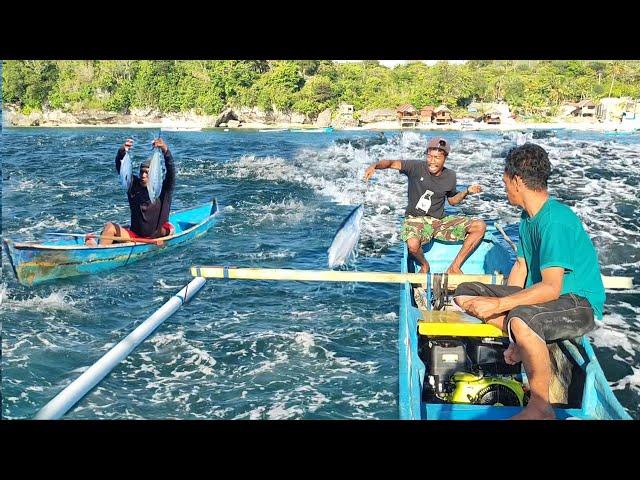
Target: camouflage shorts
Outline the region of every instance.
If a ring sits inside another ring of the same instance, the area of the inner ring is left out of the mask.
[[[474,220],[473,218],[451,215],[438,219],[428,216],[415,217],[407,216],[402,226],[401,237],[404,242],[411,238],[416,238],[420,240],[421,245],[428,244],[433,238],[443,241],[459,241],[464,240],[468,227]]]

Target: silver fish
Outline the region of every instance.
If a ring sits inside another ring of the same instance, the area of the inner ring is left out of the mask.
[[[344,265],[351,258],[355,258],[355,250],[359,240],[364,209],[362,203],[356,207],[342,223],[338,229],[328,250],[328,265],[330,269]]]
[[[148,175],[149,177],[147,187],[149,194],[150,200],[153,204],[161,193],[163,178],[163,154],[159,148],[155,148],[150,163]]]
[[[128,190],[131,184],[132,180],[132,162],[128,152],[127,152],[123,158],[121,163],[120,170],[120,179],[122,187],[126,190]]]

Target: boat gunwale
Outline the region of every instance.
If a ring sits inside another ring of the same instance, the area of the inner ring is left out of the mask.
[[[16,250],[38,250],[42,251],[51,250],[79,250],[83,251],[92,250],[100,250],[112,248],[128,248],[143,245],[151,245],[147,242],[138,242],[134,241],[126,242],[121,242],[108,245],[99,246],[77,245],[43,245],[42,243],[30,242],[14,242],[8,238],[2,241]],[[193,207],[183,209],[172,213],[174,215],[198,209],[208,205],[212,206],[216,204],[216,209],[214,213],[208,215],[205,219],[189,228],[180,232],[179,234],[155,238],[150,240],[159,241],[170,241],[181,237],[200,227],[208,222],[220,212],[217,207],[217,203],[214,199],[209,202]]]

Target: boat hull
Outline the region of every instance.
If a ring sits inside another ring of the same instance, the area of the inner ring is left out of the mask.
[[[4,245],[14,272],[20,284],[27,286],[32,286],[57,279],[104,272],[133,263],[142,259],[163,253],[193,240],[205,234],[216,221],[218,212],[217,202],[214,200],[200,206],[173,213],[168,220],[177,228],[174,236],[164,238],[161,245],[145,243],[122,243],[105,246],[83,246],[83,238],[43,243],[15,243],[10,240],[5,240]]]
[[[401,419],[452,420],[487,420],[508,419],[520,411],[523,407],[483,405],[456,403],[430,402],[424,400],[423,393],[427,367],[419,355],[419,344],[418,321],[431,313],[419,310],[414,304],[412,284],[405,283],[401,290],[399,320],[399,415]],[[587,337],[583,336],[570,342],[565,340],[562,345],[569,353],[575,366],[581,370],[584,379],[578,408],[555,408],[556,418],[561,419],[631,419],[613,393],[596,357]],[[477,273],[492,274],[498,272],[507,276],[516,257],[493,227],[489,227],[483,241],[463,266],[465,273]],[[445,243],[435,241],[425,247],[425,257],[429,261],[432,272],[444,272],[459,250],[461,243]],[[409,256],[405,244],[401,270],[404,274],[414,272],[417,267]]]

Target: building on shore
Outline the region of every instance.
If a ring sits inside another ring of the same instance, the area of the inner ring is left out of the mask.
[[[343,117],[349,118],[353,118],[354,110],[354,105],[343,103],[342,102],[339,106],[339,115]]]
[[[572,102],[565,102],[561,105],[560,110],[560,116],[565,117],[571,116],[584,118],[588,117],[595,118],[597,113],[597,105],[589,99],[585,99],[581,101],[576,103]]]
[[[420,109],[420,120],[419,118],[420,123],[432,123],[434,118],[434,113],[435,107],[433,106],[425,106]]]
[[[495,111],[490,111],[492,112],[488,112],[483,115],[483,122],[487,124],[501,124],[501,117],[499,112]]]
[[[441,105],[433,111],[436,125],[442,125],[449,124],[453,122],[451,111],[445,105]]]
[[[420,120],[419,112],[413,105],[409,104],[405,104],[399,106],[396,110],[398,121],[401,127],[407,127],[411,128],[416,127]]]
[[[470,113],[474,114],[477,120],[487,123],[499,124],[506,123],[513,119],[511,112],[507,103],[503,101],[497,102],[473,102],[468,105],[467,110]]]
[[[577,107],[573,114],[574,115],[582,117],[596,117],[596,104],[590,100],[586,99],[578,102]]]
[[[622,121],[625,119],[636,118],[636,113],[640,116],[640,99],[634,99],[631,97],[606,97],[601,99],[596,108],[596,114],[598,119],[603,122],[618,121]]]

